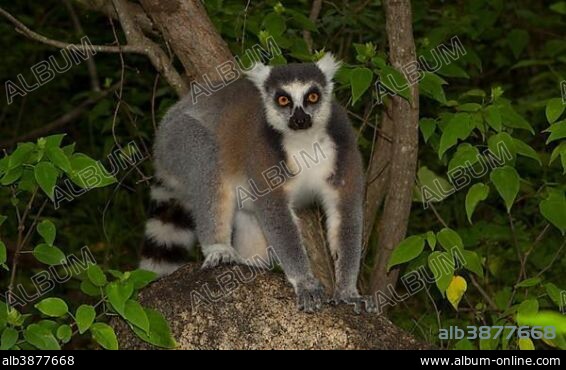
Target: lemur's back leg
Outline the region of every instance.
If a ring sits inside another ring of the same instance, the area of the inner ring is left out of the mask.
[[[149,216],[145,228],[145,238],[141,253],[140,268],[154,272],[161,276],[171,273],[177,269],[187,260],[188,254],[196,242],[195,223],[190,211],[174,197],[174,192],[160,181],[151,187]]]
[[[176,194],[182,202],[189,205],[196,224],[196,231],[205,259],[202,268],[213,267],[221,263],[231,263],[240,261],[239,255],[231,245],[232,226],[235,209],[235,195],[233,187],[225,181],[225,176],[221,176],[221,170],[218,147],[212,132],[191,115],[185,114],[168,122],[165,130],[161,130],[162,137],[158,138],[156,149],[156,158],[165,176],[174,185]],[[175,156],[171,156],[171,148],[175,148]]]

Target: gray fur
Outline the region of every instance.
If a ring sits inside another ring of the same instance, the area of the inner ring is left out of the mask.
[[[260,73],[247,79],[237,81],[208,97],[201,96],[195,105],[190,96],[177,103],[166,115],[160,125],[155,141],[155,165],[157,178],[175,192],[175,198],[191,212],[196,224],[196,233],[205,255],[204,267],[212,267],[218,263],[244,262],[232,245],[232,240],[246,240],[242,236],[248,229],[232,235],[233,227],[246,224],[244,218],[235,223],[236,204],[234,191],[222,192],[237,179],[251,179],[259,188],[270,187],[262,173],[267,169],[289,159],[288,150],[303,138],[329,142],[331,164],[325,163],[331,171],[321,179],[310,179],[310,169],[296,177],[286,174],[286,183],[254,201],[246,211],[246,217],[256,217],[256,222],[249,223],[251,232],[263,231],[263,236],[251,240],[265,240],[274,250],[288,279],[294,287],[297,294],[299,308],[309,312],[320,308],[323,296],[322,287],[311,271],[292,208],[292,191],[302,191],[302,187],[321,185],[323,189],[314,189],[314,198],[323,204],[330,222],[339,223],[339,230],[327,230],[334,249],[337,287],[333,298],[347,302],[360,298],[356,286],[360,265],[361,251],[363,176],[362,165],[353,130],[343,108],[333,101],[331,87],[332,75],[339,64],[327,58],[324,68],[309,64],[259,68]],[[296,102],[312,117],[313,127],[298,131],[290,130],[286,123],[294,110],[285,113],[276,106],[273,94],[282,87],[299,81],[294,94],[300,94],[302,85],[316,87],[320,95],[320,103],[308,106],[303,102]],[[278,123],[269,120],[275,108]],[[235,163],[231,163],[239,154],[242,158]],[[312,169],[315,175],[324,169]],[[264,251],[267,245],[258,247]]]

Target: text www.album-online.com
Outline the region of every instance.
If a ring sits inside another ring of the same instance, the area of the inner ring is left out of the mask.
[[[477,357],[461,356],[456,358],[444,357],[424,357],[420,358],[420,364],[423,366],[428,366],[449,365],[453,366],[486,365],[499,365],[497,366],[506,365],[516,366],[533,365],[545,365],[560,366],[561,362],[559,358],[548,357],[550,358],[540,357],[532,358],[528,357],[510,356],[503,356],[494,358],[484,357]]]

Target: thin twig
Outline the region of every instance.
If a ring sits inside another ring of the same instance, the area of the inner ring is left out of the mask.
[[[490,296],[487,293],[476,280],[474,276],[470,274],[469,276],[470,280],[474,286],[486,301],[491,309],[496,310],[498,310],[497,306]]]
[[[118,88],[119,84],[114,84],[108,89],[93,97],[87,99],[81,103],[74,109],[53,121],[39,128],[7,141],[0,143],[0,148],[9,148],[19,142],[31,140],[43,136],[72,122],[87,111],[88,107],[99,101]]]
[[[18,217],[18,234],[16,248],[12,259],[10,280],[8,285],[7,304],[10,305],[12,301],[12,294],[15,281],[18,261],[21,250],[24,244],[24,239],[25,223],[33,204],[38,192],[37,187],[32,194],[32,195],[25,207],[23,214],[20,216],[19,210],[16,204],[15,206]]]
[[[96,92],[100,92],[101,90],[96,65],[93,58],[87,58],[86,62],[90,78],[91,85],[91,89]],[[72,4],[69,0],[64,0],[64,3],[69,13],[72,22],[74,27],[79,35],[80,37],[85,35],[82,25],[78,16]]]
[[[72,47],[87,52],[93,50],[97,52],[116,53],[125,52],[142,54],[146,54],[146,51],[141,46],[135,45],[128,45],[122,49],[114,46],[98,45],[87,45],[69,43],[51,39],[35,32],[30,29],[17,19],[1,7],[0,8],[0,14],[9,21],[16,26],[16,31],[29,38],[60,49]]]

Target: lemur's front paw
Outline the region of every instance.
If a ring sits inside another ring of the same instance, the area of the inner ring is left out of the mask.
[[[206,256],[201,268],[206,269],[213,268],[221,264],[227,264],[242,263],[242,259],[234,248],[230,246],[226,245],[216,244],[217,245],[208,246],[204,251]]]
[[[304,280],[297,282],[295,286],[295,289],[297,297],[297,301],[298,309],[310,313],[320,309],[324,300],[325,295],[323,286],[321,284],[317,279],[313,278],[308,278]]]
[[[359,294],[357,288],[351,288],[349,289],[336,289],[332,298],[328,301],[336,306],[341,303],[345,303],[354,307],[354,313],[359,314],[365,307],[365,311],[369,313],[377,313],[377,305],[373,296],[363,296]]]

